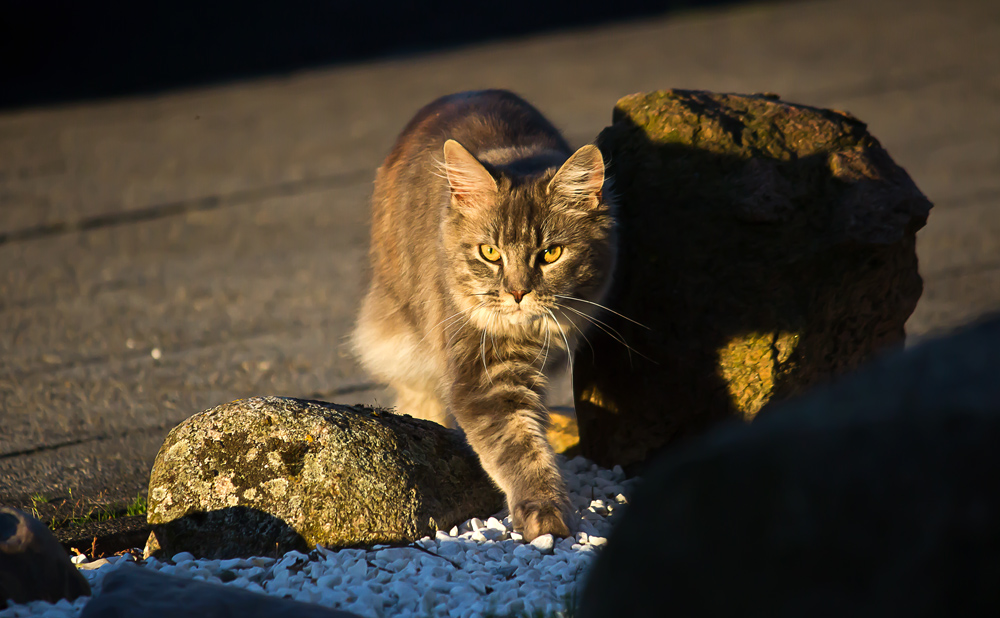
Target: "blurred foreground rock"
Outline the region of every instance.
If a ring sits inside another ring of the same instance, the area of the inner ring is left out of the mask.
[[[154,526],[146,550],[147,556],[162,549],[167,556],[182,551],[209,558],[267,555],[322,545],[333,546],[410,542],[473,517],[501,510],[504,500],[459,434],[436,424],[372,408],[265,396],[232,402],[193,416],[170,432],[156,458],[150,478],[148,521]]]
[[[1000,607],[1000,448],[1000,316],[959,334],[877,360],[859,372],[774,409],[751,425],[735,424],[718,429],[667,455],[652,467],[590,575],[581,604],[583,617],[671,615],[686,616],[998,616]]]
[[[924,225],[931,205],[859,121],[843,113],[784,103],[772,95],[733,95],[675,90],[628,96],[617,103],[612,124],[597,139],[610,164],[621,206],[622,259],[610,307],[650,328],[646,329],[609,312],[598,316],[608,327],[587,333],[594,350],[583,345],[575,360],[574,388],[582,454],[605,466],[637,464],[673,439],[694,433],[723,418],[753,418],[766,402],[786,398],[823,379],[853,369],[877,351],[904,341],[904,326],[923,290],[915,252],[915,232]]]
[[[42,600],[53,603],[61,599],[73,600],[82,595],[89,595],[91,591],[88,583],[71,562],[66,552],[46,526],[35,518],[19,510],[7,507],[0,507],[0,609],[6,608],[8,601],[19,604]]]
[[[274,596],[255,593],[234,587],[168,575],[137,567],[123,567],[107,575],[102,584],[100,593],[84,607],[80,618],[174,618],[182,616],[222,618],[271,618],[281,616],[294,616],[298,618],[352,618],[356,614]]]

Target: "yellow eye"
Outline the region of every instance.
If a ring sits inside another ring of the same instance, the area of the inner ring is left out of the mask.
[[[563,250],[562,246],[556,245],[546,249],[543,253],[543,259],[545,262],[550,264],[554,262],[559,259],[562,254]]]
[[[498,249],[494,246],[486,244],[480,244],[479,249],[480,253],[483,258],[491,262],[497,262],[501,257]]]

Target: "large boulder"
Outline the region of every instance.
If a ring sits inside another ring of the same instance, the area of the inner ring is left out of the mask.
[[[730,424],[673,451],[651,468],[590,574],[581,604],[583,618],[613,615],[744,616],[1000,616],[1000,448],[1000,316],[955,336],[883,358],[854,374],[780,406],[751,424]]]
[[[56,602],[62,599],[72,600],[82,595],[90,595],[89,584],[72,563],[66,552],[47,527],[37,519],[17,509],[0,506],[0,609],[6,608],[8,601],[20,604],[36,601]]]
[[[931,205],[858,120],[844,113],[785,103],[770,95],[738,95],[674,90],[628,96],[617,102],[612,125],[601,133],[597,142],[610,163],[620,204],[621,257],[609,307],[575,359],[574,387],[582,454],[605,466],[638,464],[673,439],[698,432],[722,418],[752,418],[767,401],[785,399],[828,377],[851,370],[880,350],[903,341],[905,322],[923,290],[915,252],[915,232],[924,225]]]
[[[365,406],[350,406],[285,398],[263,397],[237,401],[194,415],[169,433],[155,460],[150,479],[148,519],[153,528],[145,553],[188,551],[199,557],[220,558],[266,555],[321,545],[342,546],[410,542],[468,519],[500,510],[504,500],[460,434],[433,423]]]

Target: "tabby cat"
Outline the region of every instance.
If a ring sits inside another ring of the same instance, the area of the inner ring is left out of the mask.
[[[546,434],[548,415],[545,405],[546,371],[567,360],[608,289],[616,255],[616,226],[601,152],[591,144],[573,152],[558,131],[531,105],[508,91],[489,90],[448,95],[425,106],[407,125],[377,174],[374,191],[371,248],[372,280],[353,335],[353,345],[364,366],[397,390],[397,411],[446,424],[457,421],[485,469],[504,492],[515,528],[528,540],[547,533],[567,537],[571,505]]]

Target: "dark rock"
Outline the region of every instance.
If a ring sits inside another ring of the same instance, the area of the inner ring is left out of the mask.
[[[19,510],[7,507],[0,507],[0,609],[5,608],[8,600],[20,604],[41,600],[53,602],[63,599],[73,600],[82,595],[90,595],[90,585],[71,562],[66,552],[45,525],[35,518]]]
[[[137,567],[122,567],[108,574],[103,581],[100,593],[88,602],[81,614],[81,618],[174,618],[182,616],[202,616],[216,618],[272,618],[282,616],[294,616],[298,618],[353,618],[355,614],[282,598],[260,594],[232,587],[168,575]]]
[[[952,337],[879,359],[857,373],[779,406],[750,425],[736,423],[718,429],[667,455],[651,468],[588,579],[581,605],[583,618],[612,615],[745,616],[998,616],[1000,607],[1000,440],[1000,321],[1000,317]]]
[[[924,225],[931,205],[859,121],[843,113],[784,103],[771,95],[747,96],[676,90],[628,96],[617,103],[613,125],[603,131],[597,141],[610,163],[621,205],[621,260],[609,306],[650,328],[643,328],[610,312],[597,316],[607,324],[587,334],[593,347],[581,346],[575,360],[574,388],[582,454],[606,466],[637,464],[671,440],[698,432],[722,418],[752,418],[766,402],[786,398],[821,380],[853,369],[877,351],[904,341],[904,326],[922,291],[915,251],[915,232]]]
[[[322,545],[341,546],[410,542],[473,517],[495,512],[503,507],[503,499],[460,434],[433,423],[373,408],[273,397],[238,400],[193,416],[170,432],[157,456],[150,476],[148,521],[153,527],[146,554],[162,549],[168,556],[181,551],[212,558],[265,555]]]

